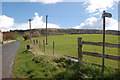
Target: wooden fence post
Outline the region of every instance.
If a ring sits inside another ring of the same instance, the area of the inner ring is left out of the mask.
[[[33,44],[35,44],[35,40],[33,38]]]
[[[33,44],[33,40],[31,40],[31,44]]]
[[[54,55],[55,44],[54,40],[53,43],[53,53]]]
[[[37,38],[35,42],[36,42],[37,45]]]
[[[44,53],[46,51],[45,46],[45,40],[43,40],[43,45]]]
[[[34,41],[36,45],[36,38]]]
[[[78,40],[78,62],[82,61],[82,38],[79,37]]]
[[[35,38],[34,40],[34,45],[35,43]]]
[[[31,38],[30,43],[32,43],[32,39]]]
[[[38,39],[36,39],[36,43],[38,46]]]
[[[34,45],[35,43],[35,38],[34,40]]]
[[[41,43],[39,39],[39,47],[41,47]]]

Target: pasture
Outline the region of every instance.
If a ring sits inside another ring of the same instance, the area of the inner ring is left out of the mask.
[[[52,54],[52,50],[53,46],[52,47],[53,43],[54,40],[55,44],[55,54],[59,54],[63,55],[66,54],[70,56],[77,57],[78,57],[78,37],[82,37],[82,41],[97,42],[102,42],[102,34],[77,34],[73,35],[73,34],[71,35],[60,35],[48,36],[48,45],[46,45],[46,52],[50,54]],[[86,45],[84,43],[83,47],[83,51],[91,52],[102,53],[102,46]],[[89,56],[87,55],[83,55],[83,60],[86,61],[90,63],[94,63],[101,64],[102,60],[102,58]],[[119,36],[113,35],[106,35],[106,41],[107,43],[120,44],[120,42],[118,42],[119,40],[118,41]],[[113,55],[118,56],[119,54],[118,50],[119,50],[118,48],[114,48],[106,47],[105,50],[105,54]],[[105,66],[110,67],[118,68],[118,61],[115,60],[105,59]],[[45,40],[45,37],[42,37],[38,38],[34,38],[32,39],[37,39],[39,40],[41,45],[43,45],[43,40]],[[43,48],[40,49],[43,51]]]

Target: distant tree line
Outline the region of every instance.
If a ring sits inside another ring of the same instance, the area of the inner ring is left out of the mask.
[[[10,30],[10,32],[3,32],[3,40],[13,40],[17,39],[18,36],[22,36],[24,39],[25,40],[30,39],[32,37],[41,37],[46,35],[46,29],[44,28],[40,29],[32,29],[31,34],[29,29],[27,30]],[[54,35],[58,35],[71,34],[102,34],[102,30],[97,30],[83,29],[64,29],[52,28],[48,28],[47,32],[48,34],[48,36]],[[107,29],[106,34],[113,35],[120,35],[120,31],[108,30]]]
[[[50,35],[57,35],[70,34],[102,34],[102,30],[94,30],[90,29],[92,30],[88,29],[64,29],[52,28],[48,28],[48,32],[47,30],[49,36]],[[37,32],[38,35],[38,32],[40,36],[44,36],[46,33],[46,29],[44,28],[40,29],[32,29],[32,34],[35,32]],[[120,31],[108,30],[107,29],[106,34],[115,35],[119,35],[120,33]],[[24,32],[29,32],[29,30],[16,30],[12,31],[11,29],[11,32],[17,32],[21,34],[26,33]]]
[[[3,38],[4,42],[6,40],[16,40],[19,35],[17,32],[3,32]]]
[[[35,32],[31,32],[33,33],[28,32],[24,32],[22,35],[24,39],[25,40],[30,39],[32,37],[40,37],[41,36],[39,32],[37,31]]]

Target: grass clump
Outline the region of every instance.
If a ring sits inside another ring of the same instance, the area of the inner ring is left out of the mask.
[[[55,75],[55,78],[63,78],[61,79],[71,78],[84,79],[88,78],[86,79],[103,79],[101,78],[108,79],[119,80],[120,79],[119,75],[120,76],[118,72],[119,71],[116,71],[112,69],[106,68],[105,70],[104,77],[102,76],[101,69],[100,67],[97,67],[90,64],[86,64],[82,63],[81,64],[77,63],[74,63],[73,65],[68,68],[64,71],[60,73]]]
[[[74,62],[69,59],[65,57],[61,57],[57,59],[54,59],[54,62],[58,64],[57,65],[58,67],[67,68],[74,63]]]

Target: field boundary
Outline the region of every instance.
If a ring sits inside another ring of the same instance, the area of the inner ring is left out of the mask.
[[[78,61],[80,62],[82,60],[82,56],[83,54],[86,55],[97,57],[103,57],[102,54],[93,52],[83,52],[82,49],[82,45],[85,44],[91,45],[102,46],[103,45],[102,42],[92,42],[82,41],[82,38],[79,37],[78,40]],[[105,54],[104,57],[108,59],[115,60],[116,60],[120,61],[120,56],[117,56]],[[105,46],[108,47],[117,47],[117,48],[120,47],[120,46],[119,44],[117,44],[105,43]],[[118,46],[118,45],[119,45],[119,46]]]
[[[120,61],[120,56],[116,56],[110,55],[105,54],[105,58],[113,60],[116,60]],[[90,52],[83,52],[84,55],[88,55],[98,57],[102,57],[102,54],[98,53]]]
[[[82,44],[94,45],[98,46],[102,46],[103,44],[103,42],[94,42],[82,41]],[[120,44],[107,43],[105,43],[105,46],[108,47],[116,48],[120,48]]]

